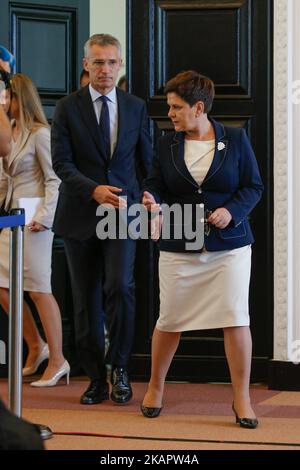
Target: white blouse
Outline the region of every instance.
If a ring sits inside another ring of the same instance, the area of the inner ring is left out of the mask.
[[[206,141],[190,140],[185,140],[184,157],[185,163],[190,173],[196,182],[201,185],[212,163],[214,155],[215,147],[215,139]]]

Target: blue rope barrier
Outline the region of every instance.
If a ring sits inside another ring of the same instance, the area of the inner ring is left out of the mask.
[[[0,228],[10,228],[20,226],[24,226],[25,224],[25,214],[19,214],[21,215],[4,216],[2,217],[1,215],[0,220]]]

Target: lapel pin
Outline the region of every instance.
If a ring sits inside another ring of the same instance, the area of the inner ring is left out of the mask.
[[[218,146],[217,147],[218,151],[220,151],[224,149],[225,148],[225,144],[222,142],[218,142]]]

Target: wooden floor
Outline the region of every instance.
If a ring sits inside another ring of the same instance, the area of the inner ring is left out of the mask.
[[[129,405],[119,406],[108,400],[98,405],[84,406],[79,404],[79,397],[88,384],[84,378],[73,378],[69,387],[62,384],[52,388],[34,389],[27,382],[23,386],[23,417],[33,422],[47,424],[54,432],[54,438],[46,442],[46,447],[50,450],[164,450],[280,450],[300,450],[300,392],[286,392],[270,391],[263,385],[255,385],[251,387],[251,395],[255,411],[259,420],[259,427],[255,430],[242,429],[235,422],[231,409],[232,396],[230,384],[203,384],[173,383],[167,384],[161,416],[155,419],[144,418],[138,409],[146,389],[146,383],[133,383],[134,398]],[[7,401],[7,380],[0,379],[0,393],[3,400]]]

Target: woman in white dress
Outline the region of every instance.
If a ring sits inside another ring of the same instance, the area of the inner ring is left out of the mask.
[[[0,195],[7,211],[22,204],[32,205],[37,202],[32,218],[25,227],[24,234],[24,290],[28,291],[40,317],[45,333],[47,343],[44,342],[40,335],[28,305],[24,301],[24,338],[27,343],[29,351],[23,372],[24,376],[33,375],[44,360],[49,359],[48,365],[41,379],[30,384],[34,387],[55,386],[59,379],[64,376],[69,379],[70,366],[63,356],[62,349],[62,330],[60,310],[51,290],[51,264],[53,233],[51,229],[57,202],[59,181],[52,168],[50,148],[50,131],[37,91],[30,78],[22,74],[15,74],[12,79],[12,89],[11,114],[13,118],[12,127],[12,151],[3,161],[3,168],[8,178],[2,180]],[[9,229],[3,229],[0,235],[0,302],[3,308],[7,313],[9,302]]]
[[[203,203],[207,214],[203,248],[187,241],[186,230],[186,219],[181,223],[182,235],[178,228],[178,219],[171,227],[170,234],[163,230],[160,241],[159,279],[160,283],[160,314],[154,330],[152,341],[152,365],[150,382],[141,407],[142,414],[149,418],[158,416],[162,408],[164,384],[166,375],[180,340],[181,332],[189,330],[223,328],[225,349],[233,387],[233,410],[241,427],[255,428],[258,423],[251,405],[249,390],[252,344],[249,326],[248,297],[251,263],[251,247],[253,237],[247,217],[261,197],[263,187],[255,157],[244,130],[224,126],[208,116],[214,97],[214,84],[210,79],[191,70],[179,74],[167,83],[165,90],[169,107],[169,115],[176,131],[161,138],[157,157],[154,161],[152,173],[146,181],[143,203],[149,211],[156,212],[162,203],[171,206],[176,203],[183,211],[192,206],[191,222],[193,230],[197,220],[196,207]],[[204,228],[201,224],[196,228]]]

